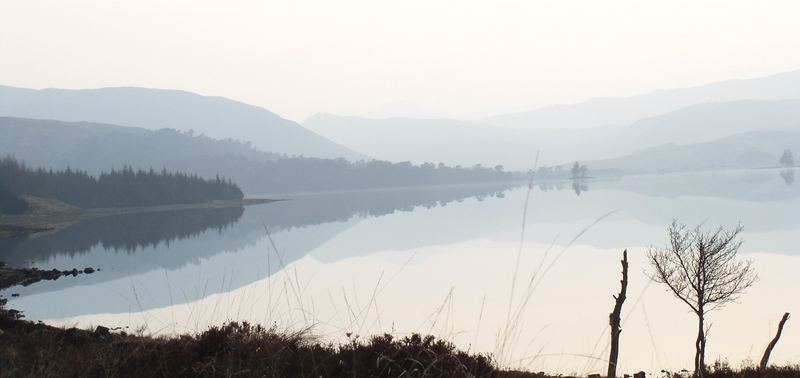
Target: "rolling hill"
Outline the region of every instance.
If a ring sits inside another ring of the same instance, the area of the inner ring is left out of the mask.
[[[785,148],[800,154],[800,132],[780,131],[754,131],[735,135],[706,142],[681,145],[671,144],[643,149],[618,158],[585,162],[591,170],[617,170],[627,174],[666,172],[693,171],[723,169],[776,167]]]
[[[199,161],[237,157],[254,161],[273,161],[281,157],[275,154],[262,152],[248,145],[232,140],[216,140],[209,137],[170,129],[154,130],[95,123],[0,117],[0,155],[10,155],[30,165],[60,169],[69,167],[82,169],[94,174],[129,165],[139,168],[160,168],[164,166],[194,172],[206,171]]]
[[[327,158],[345,158],[355,160],[364,158],[364,156],[335,143],[304,128],[295,122],[284,119],[266,109],[221,97],[211,97],[183,91],[125,87],[78,90],[54,89],[37,90],[0,86],[0,116],[46,119],[74,122],[80,121],[155,129],[170,128],[185,131],[191,130],[218,139],[231,138],[251,143],[259,149],[280,154],[299,155]]]
[[[751,131],[800,131],[800,99],[767,101],[763,100],[745,100],[728,102],[700,104],[681,109],[665,114],[637,121],[627,128],[626,134],[630,135],[631,143],[645,147],[669,143],[683,144],[704,142]]]

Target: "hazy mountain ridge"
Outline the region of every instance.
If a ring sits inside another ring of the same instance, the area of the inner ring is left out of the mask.
[[[154,129],[171,128],[184,131],[192,130],[219,139],[231,138],[251,142],[260,149],[280,154],[299,155],[330,158],[360,159],[364,156],[332,142],[304,128],[295,122],[285,119],[263,108],[221,97],[204,96],[186,91],[125,87],[75,90],[59,89],[48,89],[38,90],[0,86],[0,116],[27,118],[50,119],[73,122],[83,121]]]
[[[479,163],[487,165],[500,164],[512,169],[525,170],[532,167],[537,151],[541,157],[540,163],[550,165],[579,160],[603,160],[621,157],[639,150],[671,143],[688,144],[707,142],[750,131],[800,131],[800,99],[780,100],[746,100],[697,104],[659,115],[642,119],[623,127],[596,127],[588,129],[532,130],[493,126],[481,123],[438,119],[432,120],[400,118],[372,119],[321,114],[306,120],[305,126],[335,141],[380,158],[392,161],[408,160],[418,162],[428,161],[467,165]]]
[[[518,168],[524,164],[515,165],[510,162],[529,160],[528,164],[533,165],[535,152],[518,150],[515,140],[528,140],[530,133],[522,130],[504,130],[508,134],[489,126],[472,122],[444,119],[384,118],[368,118],[340,116],[329,114],[316,114],[305,121],[304,126],[319,134],[355,149],[360,148],[365,154],[390,161],[410,161],[416,163],[432,162],[470,166],[477,164],[492,166],[500,164],[510,165],[510,168]],[[494,147],[502,145],[508,146],[501,151]]]
[[[196,171],[200,168],[186,163],[194,159],[222,158],[236,156],[255,161],[270,161],[278,159],[279,155],[262,152],[248,145],[232,140],[219,140],[170,129],[148,130],[141,128],[94,123],[0,117],[0,131],[4,137],[0,139],[0,155],[11,155],[33,166],[42,166],[56,168],[76,167],[94,174],[128,165],[144,168],[160,168],[165,165],[176,165]]]
[[[800,70],[762,78],[721,82],[698,87],[653,92],[636,97],[589,100],[587,110],[595,107],[608,116],[629,105],[635,105],[627,116],[645,108],[650,110],[713,97],[713,102],[698,103],[639,119],[625,126],[536,130],[492,125],[482,122],[441,119],[344,117],[330,114],[317,114],[306,120],[303,126],[281,118],[264,109],[219,97],[206,97],[187,92],[129,88],[109,88],[93,90],[29,90],[0,86],[0,114],[7,112],[46,114],[67,118],[91,117],[120,120],[130,124],[156,124],[177,129],[193,129],[206,135],[223,134],[227,137],[279,144],[286,151],[293,144],[280,139],[289,130],[296,135],[312,135],[324,144],[323,148],[304,146],[315,151],[311,156],[329,155],[332,145],[347,151],[359,151],[375,158],[392,162],[441,163],[471,167],[477,165],[492,167],[502,165],[507,169],[524,171],[533,167],[538,153],[540,165],[556,165],[574,161],[614,161],[632,154],[660,154],[658,147],[669,144],[686,145],[716,141],[714,147],[721,151],[732,135],[756,131],[800,131],[800,85]],[[80,143],[68,158],[54,154],[65,149],[37,140],[36,134],[18,135],[17,145],[3,147],[22,159],[40,165],[62,164],[69,160],[92,171],[94,164],[116,161],[118,165],[126,164],[128,160],[157,166],[160,161],[148,161],[147,157],[158,153],[175,154],[141,129],[129,128],[127,136],[94,135],[109,127],[119,133],[115,125],[87,124],[69,131],[50,129],[51,136],[62,134],[58,143],[75,144],[73,139],[93,135]],[[184,169],[217,159],[213,166],[230,167],[239,159],[266,161],[277,159],[279,155],[263,153],[254,148],[230,141],[230,148],[187,146],[176,149],[188,149],[188,155],[167,159]],[[744,96],[768,97],[797,96],[771,100],[724,100]],[[758,150],[763,158],[777,152],[770,150]],[[580,105],[563,105],[579,112]],[[730,153],[735,153],[740,146],[732,144]],[[100,153],[108,155],[108,159],[97,159]],[[227,129],[220,128],[221,123],[234,126]],[[351,159],[364,156],[352,152]],[[273,123],[269,128],[257,125]],[[116,137],[127,140],[108,141]]]
[[[714,102],[723,102],[743,100],[767,100],[800,99],[800,70],[756,78],[722,81],[700,86],[656,91],[627,97],[594,98],[575,104],[557,105],[541,108],[526,112],[494,116],[484,119],[485,123],[500,126],[531,129],[576,128],[582,129],[599,126],[628,125],[640,119],[658,115],[696,104]]]
[[[780,131],[751,131],[707,142],[682,145],[670,144],[645,149],[614,159],[584,162],[592,170],[614,169],[628,174],[643,173],[709,170],[739,168],[760,168],[777,166],[781,155],[785,149],[800,152],[800,132]]]
[[[684,108],[665,114],[640,120],[631,125],[628,130],[634,139],[632,142],[643,146],[670,143],[682,144],[703,142],[750,131],[800,131],[800,99],[788,100],[747,100],[700,104]]]

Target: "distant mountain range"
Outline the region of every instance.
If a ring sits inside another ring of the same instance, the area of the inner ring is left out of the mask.
[[[490,124],[496,117],[479,122],[438,119],[387,118],[377,119],[318,114],[305,121],[304,126],[325,137],[371,156],[392,161],[426,162],[468,165],[503,165],[507,168],[521,170],[532,168],[537,151],[541,157],[540,164],[556,165],[571,161],[614,159],[644,149],[669,144],[693,144],[711,141],[742,133],[757,131],[800,131],[800,71],[751,80],[731,81],[694,88],[655,92],[631,98],[598,100],[568,107],[565,114],[589,114],[588,118],[597,120],[596,125],[607,124],[602,119],[607,115],[621,116],[616,120],[629,124],[613,126],[594,126],[587,122],[579,126],[588,128],[570,128],[577,125],[566,118],[552,124],[553,128],[524,128]],[[631,110],[629,114],[624,111],[629,105]],[[674,109],[679,103],[686,106]],[[762,151],[773,155],[776,151]]]
[[[625,131],[631,135],[631,142],[645,147],[668,143],[683,144],[705,142],[731,135],[752,131],[800,131],[800,99],[766,101],[762,100],[745,100],[728,102],[699,104],[684,108],[665,114],[640,120],[634,123]]]
[[[679,167],[706,166],[706,162],[695,162],[689,151],[704,143],[719,153],[719,166],[738,167],[761,165],[792,145],[792,136],[787,134],[782,147],[780,137],[758,144],[744,145],[739,135],[764,136],[800,131],[800,70],[761,78],[720,82],[697,87],[658,91],[632,97],[595,99],[578,104],[546,107],[523,113],[492,117],[481,121],[441,119],[349,117],[318,113],[300,125],[261,108],[219,97],[209,97],[181,91],[135,88],[109,88],[85,90],[34,90],[0,86],[0,116],[70,121],[69,131],[61,128],[67,124],[46,120],[47,127],[30,120],[20,120],[6,130],[0,147],[34,164],[51,166],[71,162],[90,170],[95,166],[122,163],[128,159],[143,164],[151,164],[147,157],[157,153],[172,157],[170,163],[192,160],[191,164],[175,164],[190,168],[198,165],[201,157],[206,161],[236,158],[260,162],[273,161],[283,155],[298,155],[323,158],[344,158],[351,161],[376,159],[399,163],[403,162],[492,167],[502,165],[507,170],[525,171],[534,167],[538,155],[540,165],[561,165],[576,161],[589,161],[597,166],[639,172],[644,169],[669,170]],[[166,128],[194,132],[210,138],[180,137],[169,131],[147,134],[136,128],[124,129],[117,125],[155,130]],[[648,156],[669,156],[673,161],[658,169]],[[649,163],[640,165],[626,162],[632,156]],[[36,132],[53,138],[39,140]],[[166,146],[186,152],[168,151]],[[212,138],[226,141],[217,145]],[[65,143],[64,147],[46,143]],[[109,155],[98,160],[101,152]],[[750,157],[737,158],[746,152]]]
[[[662,172],[695,171],[734,168],[753,168],[776,167],[785,148],[800,153],[800,129],[796,132],[780,131],[760,131],[743,133],[707,142],[682,145],[670,144],[644,149],[618,158],[585,162],[592,170],[617,170],[628,174]]]
[[[509,164],[513,168],[524,167],[526,160],[529,165],[534,165],[536,150],[530,147],[537,143],[531,132],[520,130],[495,128],[487,125],[456,120],[396,118],[377,119],[339,116],[328,114],[318,114],[306,120],[302,125],[319,134],[355,149],[360,149],[365,154],[390,161],[410,161],[416,163],[432,162],[468,166],[479,164],[495,166],[512,162],[520,164]]]
[[[52,89],[37,90],[0,86],[0,116],[46,119],[74,122],[80,121],[155,129],[170,128],[185,131],[191,130],[218,139],[232,138],[245,142],[250,142],[259,149],[279,154],[300,155],[327,158],[363,159],[365,156],[335,143],[304,128],[295,122],[282,118],[266,109],[221,97],[209,97],[183,91],[125,87],[78,90]]]
[[[714,102],[724,102],[744,100],[767,100],[800,99],[800,70],[753,79],[724,81],[696,87],[662,90],[636,96],[612,98],[597,98],[574,104],[549,106],[526,112],[488,117],[483,122],[492,125],[536,130],[560,128],[572,128],[583,129],[601,126],[621,126],[628,125],[640,119],[659,115],[693,105]]]
[[[670,144],[690,144],[710,141],[749,131],[800,131],[800,100],[782,100],[776,101],[746,100],[735,102],[700,104],[651,118],[643,119],[625,127],[603,127],[584,130],[525,130],[452,120],[433,120],[394,118],[386,119],[371,119],[320,114],[306,120],[305,126],[326,137],[375,157],[391,161],[440,162],[470,166],[474,164],[504,165],[508,168],[523,170],[533,166],[538,151],[544,164],[560,164],[568,161],[608,159],[625,155],[641,149]]]

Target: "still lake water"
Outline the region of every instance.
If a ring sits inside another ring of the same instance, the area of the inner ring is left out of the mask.
[[[800,313],[800,183],[793,184],[793,172],[765,170],[730,172],[658,175],[533,187],[491,186],[442,187],[294,196],[288,200],[253,207],[120,216],[82,222],[60,232],[0,242],[0,260],[14,266],[49,268],[98,267],[97,273],[9,289],[0,293],[10,299],[10,306],[24,311],[27,318],[58,325],[87,327],[98,324],[142,329],[155,335],[199,331],[230,320],[247,320],[289,331],[310,328],[311,333],[328,340],[345,340],[347,333],[364,336],[388,331],[398,335],[416,332],[436,334],[472,351],[492,353],[505,366],[566,373],[604,372],[608,340],[608,319],[619,284],[621,251],[628,248],[631,269],[628,299],[623,309],[620,364],[623,371],[691,368],[696,321],[681,303],[648,278],[644,254],[650,245],[664,246],[667,226],[674,218],[687,224],[744,225],[742,258],[753,259],[761,280],[737,303],[711,314],[707,359],[727,358],[734,367],[747,358],[758,361],[783,312]],[[771,359],[776,363],[800,363],[800,327],[791,320]],[[522,235],[523,208],[529,194],[524,235]]]

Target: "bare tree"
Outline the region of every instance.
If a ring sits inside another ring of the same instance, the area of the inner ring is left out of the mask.
[[[615,378],[619,351],[619,337],[622,330],[620,326],[621,320],[621,314],[622,306],[626,298],[627,287],[628,283],[628,267],[627,250],[623,250],[623,259],[621,260],[622,270],[621,288],[619,294],[613,297],[615,300],[615,305],[613,310],[609,317],[609,322],[611,329],[611,340],[610,353],[607,376],[609,378]]]
[[[757,279],[751,261],[738,261],[736,256],[742,242],[738,237],[742,229],[741,225],[729,231],[721,227],[715,231],[705,232],[698,226],[692,230],[675,221],[668,227],[669,245],[664,248],[650,248],[647,254],[654,271],[650,278],[656,282],[665,284],[673,294],[691,308],[698,319],[698,328],[695,346],[695,377],[702,377],[705,372],[705,356],[706,338],[705,319],[706,314],[738,299]]]

